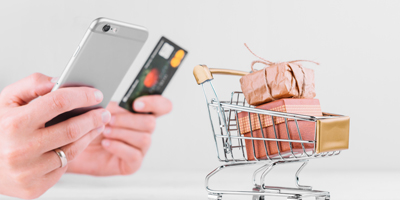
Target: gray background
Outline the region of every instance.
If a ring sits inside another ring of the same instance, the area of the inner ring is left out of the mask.
[[[113,98],[118,101],[127,89],[161,36],[165,36],[190,52],[163,95],[173,101],[174,109],[170,114],[159,119],[150,150],[139,173],[143,173],[147,170],[188,171],[200,170],[205,174],[218,165],[202,90],[195,82],[192,72],[194,66],[198,64],[206,64],[210,67],[235,69],[249,71],[251,61],[258,59],[250,54],[242,43],[247,43],[252,50],[260,56],[272,61],[286,61],[300,59],[315,60],[322,65],[305,64],[304,66],[315,69],[317,97],[320,101],[323,111],[343,114],[351,117],[350,149],[335,158],[313,160],[306,169],[330,172],[347,171],[390,171],[398,175],[400,164],[398,157],[398,143],[400,139],[398,126],[399,94],[400,16],[400,1],[392,1],[210,1],[50,1],[10,1],[0,3],[1,28],[0,47],[0,89],[34,72],[40,72],[50,76],[59,76],[76,48],[87,28],[93,19],[103,16],[144,26],[148,28],[150,36]],[[226,98],[234,90],[241,90],[237,77],[216,76],[214,84],[222,98]]]

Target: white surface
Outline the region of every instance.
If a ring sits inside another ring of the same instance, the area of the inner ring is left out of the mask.
[[[204,187],[204,177],[213,169],[190,171],[192,170],[178,171],[173,170],[163,171],[143,170],[134,175],[125,177],[110,177],[104,178],[67,174],[52,188],[45,193],[39,200],[73,200],[84,200],[88,199],[105,200],[131,200],[135,199],[148,200],[160,199],[169,200],[207,200],[207,194]],[[400,199],[397,193],[400,185],[400,173],[391,171],[346,171],[322,169],[315,171],[305,168],[300,177],[300,183],[306,185],[311,185],[316,190],[330,191],[332,200],[375,200],[382,199],[389,200]],[[236,190],[252,190],[251,175],[251,169],[255,168],[241,167],[243,168],[234,169],[223,171],[212,179],[210,186],[215,189]],[[294,187],[294,176],[295,168],[300,165],[290,165],[282,169],[278,169],[271,171],[268,183],[278,185],[282,185]],[[222,200],[237,199],[246,199],[250,200],[252,196],[237,196],[225,195]],[[0,195],[0,200],[16,200],[16,198],[5,197]],[[286,198],[272,198],[265,198],[268,200],[286,200]],[[315,198],[305,198],[305,200],[311,199]]]
[[[149,39],[113,98],[117,100],[124,94],[162,34],[190,52],[164,93],[174,104],[173,112],[159,120],[154,136],[153,145],[144,164],[145,168],[158,169],[160,161],[165,169],[185,169],[185,163],[198,163],[194,167],[198,169],[207,169],[215,165],[206,159],[215,155],[207,113],[201,89],[195,82],[192,73],[193,66],[203,63],[211,67],[249,70],[250,64],[255,59],[242,44],[246,42],[253,51],[264,58],[274,61],[283,61],[299,59],[308,59],[320,62],[320,66],[306,65],[315,69],[317,95],[324,111],[349,115],[351,120],[350,150],[341,156],[341,160],[329,161],[312,166],[316,169],[322,168],[400,170],[400,160],[383,159],[379,162],[369,163],[371,157],[389,158],[385,152],[397,152],[400,135],[395,125],[399,119],[396,114],[400,111],[397,92],[399,84],[400,26],[399,1],[273,1],[165,1],[161,0],[135,1],[61,1],[9,1],[0,3],[1,30],[0,45],[0,88],[12,83],[34,72],[40,72],[53,76],[59,76],[70,58],[89,24],[93,19],[102,16],[129,22],[147,27],[150,32]],[[220,95],[225,97],[233,90],[240,90],[238,78],[217,76],[214,83]]]
[[[144,198],[146,191],[157,197],[164,197],[155,188],[162,186],[166,196],[173,196],[184,199],[185,195],[195,198],[203,198],[205,194],[202,188],[203,175],[217,165],[206,108],[200,87],[196,85],[192,73],[193,67],[202,62],[210,67],[249,70],[251,61],[256,60],[242,44],[246,42],[256,54],[273,61],[283,61],[299,59],[308,59],[320,62],[320,66],[306,65],[315,70],[317,93],[324,111],[349,115],[351,119],[350,149],[336,158],[316,161],[307,168],[322,173],[314,176],[327,176],[327,181],[321,181],[315,184],[332,191],[332,196],[341,195],[339,199],[351,199],[344,197],[370,196],[380,199],[377,191],[391,193],[399,184],[395,181],[399,174],[400,161],[392,155],[397,155],[400,136],[397,126],[400,107],[398,102],[400,39],[400,1],[394,1],[199,1],[165,1],[161,0],[133,1],[70,1],[28,1],[1,1],[0,6],[1,27],[0,48],[0,89],[34,72],[40,72],[53,76],[59,76],[92,20],[102,16],[129,22],[147,27],[151,36],[115,95],[117,101],[127,88],[162,34],[190,52],[164,93],[174,104],[173,112],[159,120],[153,139],[153,143],[142,169],[157,171],[161,169],[165,172],[158,183],[157,175],[145,178],[147,171],[127,178],[117,177],[101,179],[68,175],[43,197],[51,200],[59,191],[66,195],[78,196],[82,194],[94,197],[98,193],[123,199]],[[231,90],[240,90],[238,79],[218,76],[214,82],[221,96],[227,96]],[[377,170],[371,174],[359,172],[365,170]],[[178,191],[186,192],[182,198]],[[195,192],[192,197],[189,191]]]

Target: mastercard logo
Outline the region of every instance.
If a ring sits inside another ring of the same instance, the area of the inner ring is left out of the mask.
[[[155,68],[153,68],[146,76],[144,80],[144,85],[148,88],[150,88],[154,86],[158,81],[159,75],[159,71]]]
[[[174,68],[178,67],[182,60],[185,54],[186,53],[182,50],[178,50],[175,54],[173,58],[171,59],[170,64],[173,68]]]

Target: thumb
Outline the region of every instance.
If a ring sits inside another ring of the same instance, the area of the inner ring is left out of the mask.
[[[54,78],[44,75],[40,73],[35,73],[10,85],[4,88],[0,95],[0,105],[7,106],[20,106],[24,105],[28,103],[37,97],[42,96],[50,92],[53,87],[55,83]]]

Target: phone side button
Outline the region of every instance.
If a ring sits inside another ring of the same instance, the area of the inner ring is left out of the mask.
[[[80,49],[80,46],[78,46],[73,56],[73,57],[77,57],[76,56],[78,53]]]

